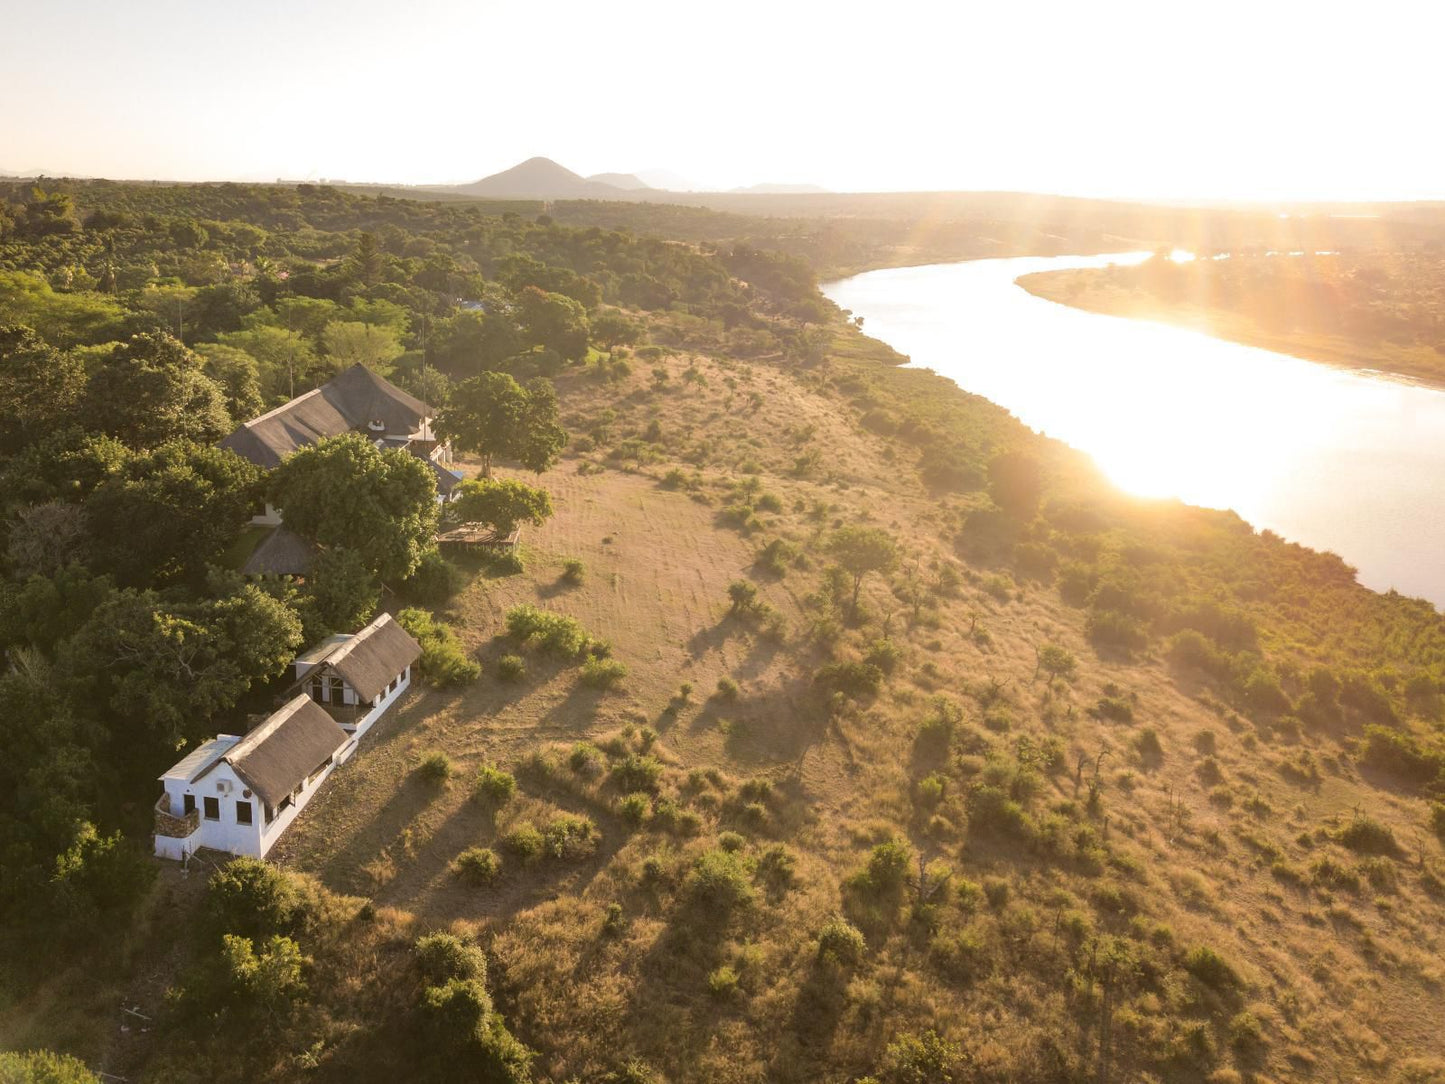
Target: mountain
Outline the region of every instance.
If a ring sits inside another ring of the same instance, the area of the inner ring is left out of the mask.
[[[686,177],[669,170],[659,168],[637,171],[635,175],[651,188],[675,192],[709,191],[708,186],[699,184]]]
[[[808,184],[759,183],[749,186],[732,188],[729,192],[743,194],[826,194],[829,190],[818,185]]]
[[[604,184],[621,189],[633,191],[650,189],[652,186],[636,175],[620,173],[599,173],[585,178],[588,183]]]
[[[468,185],[456,186],[450,190],[478,196],[507,197],[530,199],[623,199],[628,189],[615,185],[587,179],[544,157],[533,157],[511,168],[484,178]]]

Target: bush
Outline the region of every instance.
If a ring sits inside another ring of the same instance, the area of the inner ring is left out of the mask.
[[[740,692],[738,684],[732,678],[724,676],[717,681],[714,697],[720,701],[732,702],[737,700]]]
[[[433,683],[443,687],[474,681],[481,673],[480,665],[467,658],[460,642],[449,626],[435,620],[427,611],[417,609],[403,609],[395,615],[396,621],[414,637],[423,648],[419,664],[421,672]]]
[[[814,674],[814,683],[824,689],[843,693],[854,698],[875,695],[883,685],[884,673],[878,666],[868,662],[837,662],[824,665]]]
[[[524,822],[517,825],[501,839],[501,845],[507,852],[524,861],[535,859],[543,853],[545,846],[543,834],[530,823]]]
[[[863,660],[865,665],[870,665],[878,669],[883,675],[890,675],[894,672],[902,658],[902,650],[895,642],[887,638],[882,638],[872,642]]]
[[[500,872],[501,866],[500,858],[491,849],[479,847],[471,847],[460,853],[455,861],[457,874],[466,881],[478,885],[489,883],[495,879]]]
[[[531,645],[544,652],[566,658],[576,658],[585,651],[589,643],[589,637],[579,622],[572,617],[543,610],[530,604],[522,604],[506,612],[505,623],[508,633],[521,642]]]
[[[918,803],[926,808],[933,808],[941,802],[945,794],[947,777],[936,773],[930,775],[919,781],[916,787],[916,799]]]
[[[718,846],[725,851],[732,853],[744,851],[747,844],[746,838],[737,832],[725,831],[718,835]]]
[[[1409,735],[1382,726],[1372,725],[1366,727],[1362,761],[1374,769],[1390,773],[1419,787],[1445,787],[1445,749],[1429,749]]]
[[[291,1000],[303,993],[302,966],[308,962],[293,939],[273,934],[259,952],[250,938],[228,933],[222,936],[221,964],[222,980],[230,999],[274,1007],[278,1003]]]
[[[636,792],[624,795],[619,804],[619,813],[628,823],[637,826],[645,822],[651,810],[651,799],[646,793]]]
[[[905,884],[912,865],[913,851],[907,842],[894,838],[875,845],[870,853],[866,866],[855,878],[855,882],[859,887],[878,895],[889,895],[901,892]]]
[[[207,884],[206,909],[216,932],[232,932],[255,938],[294,931],[302,916],[303,902],[295,883],[285,872],[259,859],[239,856],[213,873]]]
[[[440,932],[419,937],[414,945],[414,953],[419,969],[430,983],[441,983],[453,979],[485,982],[487,978],[486,959],[480,947],[450,934]]]
[[[401,592],[407,599],[428,607],[439,607],[448,602],[466,584],[466,577],[459,569],[448,561],[437,550],[430,550],[423,555],[415,573],[401,584]]]
[[[782,844],[773,844],[766,848],[759,857],[757,864],[757,876],[773,891],[783,891],[793,886],[795,880],[796,858],[792,851]]]
[[[1132,723],[1134,716],[1132,705],[1126,700],[1120,697],[1111,697],[1107,696],[1099,699],[1089,711],[1095,718],[1117,722]]]
[[[1335,838],[1343,845],[1359,854],[1394,855],[1399,852],[1398,844],[1389,827],[1369,817],[1359,816],[1337,833]]]
[[[745,614],[753,611],[757,606],[757,597],[758,589],[756,585],[746,580],[732,581],[727,590],[730,601],[730,612],[734,614]]]
[[[707,987],[710,995],[720,1000],[728,999],[737,993],[739,979],[736,971],[731,967],[724,965],[711,972],[707,978]]]
[[[21,1052],[0,1051],[0,1080],[7,1084],[99,1084],[100,1078],[94,1075],[83,1062],[72,1056],[44,1050]]]
[[[526,667],[525,660],[520,656],[513,654],[501,656],[497,664],[497,675],[499,680],[511,683],[518,682],[526,677]]]
[[[477,800],[494,807],[500,807],[510,801],[515,794],[516,786],[516,779],[511,773],[491,765],[484,765],[478,770],[473,787],[473,795]]]
[[[612,766],[611,778],[624,793],[639,792],[656,794],[663,771],[663,765],[655,757],[648,755],[629,754]]]
[[[443,753],[439,751],[433,751],[424,755],[418,764],[417,771],[420,777],[429,783],[438,784],[443,783],[451,777],[453,769],[450,759]]]
[[[591,657],[582,666],[580,681],[587,686],[606,690],[617,686],[627,675],[627,668],[621,661]]]
[[[920,1036],[904,1034],[889,1044],[885,1051],[881,1072],[882,1084],[955,1084],[961,1080],[968,1061],[958,1046],[945,1040],[931,1030]]]
[[[1206,986],[1218,992],[1228,992],[1240,986],[1239,976],[1233,968],[1222,956],[1210,947],[1200,945],[1190,950],[1185,956],[1181,964],[1184,970]]]
[[[743,855],[719,849],[711,849],[699,856],[687,878],[685,887],[689,897],[694,903],[719,916],[745,909],[753,903],[754,893],[749,866]]]
[[[565,560],[561,580],[573,585],[579,585],[584,581],[586,574],[586,567],[583,561],[574,558]]]
[[[1146,728],[1136,736],[1134,744],[1140,755],[1146,760],[1160,760],[1163,756],[1163,748],[1157,732],[1152,728]]]
[[[559,859],[576,859],[591,854],[596,848],[599,834],[593,821],[588,817],[570,814],[561,814],[550,821],[542,831],[543,851],[548,857]]]
[[[758,552],[755,563],[757,568],[778,578],[785,576],[789,566],[797,560],[800,552],[795,545],[782,539],[773,539]]]
[[[818,935],[818,958],[847,967],[855,966],[861,962],[866,951],[866,941],[863,934],[843,917],[834,914],[821,928]]]

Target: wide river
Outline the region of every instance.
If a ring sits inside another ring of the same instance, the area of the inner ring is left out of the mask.
[[[1445,392],[1365,372],[1343,370],[1225,341],[1181,328],[1084,312],[1031,296],[1014,282],[1028,272],[1138,261],[1143,255],[1004,259],[875,271],[823,286],[826,296],[865,319],[865,331],[964,387],[1006,408],[1028,425],[1090,454],[1119,487],[1144,496],[1177,497],[1191,504],[1234,510],[1252,524],[1317,549],[1333,551],[1359,570],[1359,581],[1375,590],[1395,589],[1445,606]]]

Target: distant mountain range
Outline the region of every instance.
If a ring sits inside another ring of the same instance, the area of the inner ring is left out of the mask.
[[[608,172],[584,177],[545,157],[533,157],[513,167],[466,185],[432,186],[447,191],[482,197],[530,199],[567,199],[646,200],[649,194],[709,191],[683,177],[665,170],[646,170],[636,174]],[[739,194],[802,194],[825,193],[826,189],[815,185],[763,183],[729,191]]]

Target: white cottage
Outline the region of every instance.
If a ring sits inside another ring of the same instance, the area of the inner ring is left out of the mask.
[[[306,695],[298,695],[245,735],[221,735],[195,749],[160,777],[165,790],[155,808],[155,852],[159,857],[182,859],[202,846],[239,855],[263,857],[336,766],[353,752],[356,740]]]
[[[358,738],[409,688],[413,666],[422,653],[421,645],[389,615],[385,612],[357,633],[333,636],[307,651],[293,662],[298,685],[316,703],[323,706],[344,729]]]

